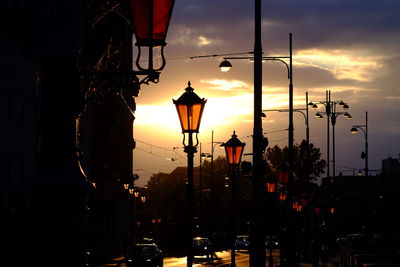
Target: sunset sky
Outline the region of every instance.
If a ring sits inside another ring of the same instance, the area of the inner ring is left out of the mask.
[[[364,148],[364,138],[361,132],[356,136],[349,133],[353,124],[365,125],[365,112],[368,111],[369,170],[381,170],[381,160],[390,157],[399,158],[400,148],[400,68],[398,63],[400,55],[400,0],[263,0],[262,5],[262,39],[264,56],[288,56],[289,33],[293,33],[294,108],[305,108],[305,92],[309,93],[309,100],[325,100],[325,90],[331,90],[332,100],[343,100],[350,106],[349,113],[353,116],[352,121],[338,116],[336,127],[336,173],[351,174],[353,169],[364,169],[364,161],[359,157]],[[218,66],[223,57],[189,59],[193,56],[215,54],[226,54],[252,51],[254,43],[254,1],[234,0],[176,0],[167,38],[168,45],[165,49],[167,64],[162,73],[158,84],[143,85],[137,101],[136,119],[134,123],[134,137],[138,145],[134,152],[134,172],[140,175],[138,185],[144,185],[153,172],[170,172],[178,166],[186,166],[186,155],[183,151],[181,129],[172,99],[177,99],[184,91],[189,80],[198,95],[207,99],[199,136],[203,152],[211,153],[211,134],[214,130],[214,142],[227,141],[235,129],[239,138],[247,144],[245,153],[251,153],[251,137],[253,126],[253,64],[248,60],[232,60],[233,67],[230,72],[220,72]],[[280,62],[268,61],[263,63],[263,109],[279,109],[288,108],[288,81],[286,67]],[[270,142],[270,146],[278,145],[282,147],[287,145],[288,113],[269,112],[263,122],[263,130]],[[315,111],[310,111],[310,141],[321,149],[322,157],[326,160],[326,121],[314,118]],[[294,128],[295,144],[305,138],[305,122],[302,114],[294,113]],[[224,155],[223,151],[216,146],[215,156]],[[195,167],[199,164],[198,152],[195,158]]]

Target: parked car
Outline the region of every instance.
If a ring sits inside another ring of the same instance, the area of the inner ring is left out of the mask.
[[[150,267],[163,267],[163,253],[158,247],[155,243],[141,243],[139,244],[135,244],[127,253],[125,257],[125,263],[127,267],[137,266]]]
[[[213,245],[209,239],[210,238],[201,237],[197,237],[193,239],[193,252],[194,256],[205,256],[208,258],[213,258],[213,256],[215,252],[213,246]]]
[[[276,236],[266,236],[265,242],[267,250],[268,249],[269,249],[271,245],[272,247],[272,249],[280,248],[279,247],[280,244],[279,241]]]
[[[235,246],[236,250],[240,251],[241,250],[248,250],[250,245],[250,242],[249,235],[238,235],[236,238],[235,242]]]

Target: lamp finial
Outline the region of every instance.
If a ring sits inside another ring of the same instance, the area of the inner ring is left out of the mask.
[[[191,87],[191,83],[192,82],[188,81],[188,87],[184,90],[187,92],[192,92],[195,90]]]

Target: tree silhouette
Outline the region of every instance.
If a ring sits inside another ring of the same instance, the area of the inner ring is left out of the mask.
[[[315,182],[320,175],[324,173],[324,169],[326,165],[326,161],[323,159],[321,159],[321,154],[320,149],[316,147],[311,143],[309,145],[307,149],[307,142],[304,140],[299,144],[294,145],[293,155],[294,161],[294,173],[296,180],[307,182]],[[267,175],[273,175],[276,173],[276,169],[280,164],[284,163],[288,165],[289,154],[289,150],[287,146],[282,149],[276,145],[273,147],[268,148],[265,157],[268,163]]]

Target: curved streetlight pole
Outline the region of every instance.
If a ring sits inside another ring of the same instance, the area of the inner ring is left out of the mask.
[[[366,112],[365,117],[365,125],[353,125],[353,128],[351,129],[351,133],[354,134],[358,133],[357,129],[361,129],[363,131],[365,142],[365,154],[362,154],[363,157],[364,155],[365,165],[365,177],[367,177],[369,176],[368,159],[368,112]]]

